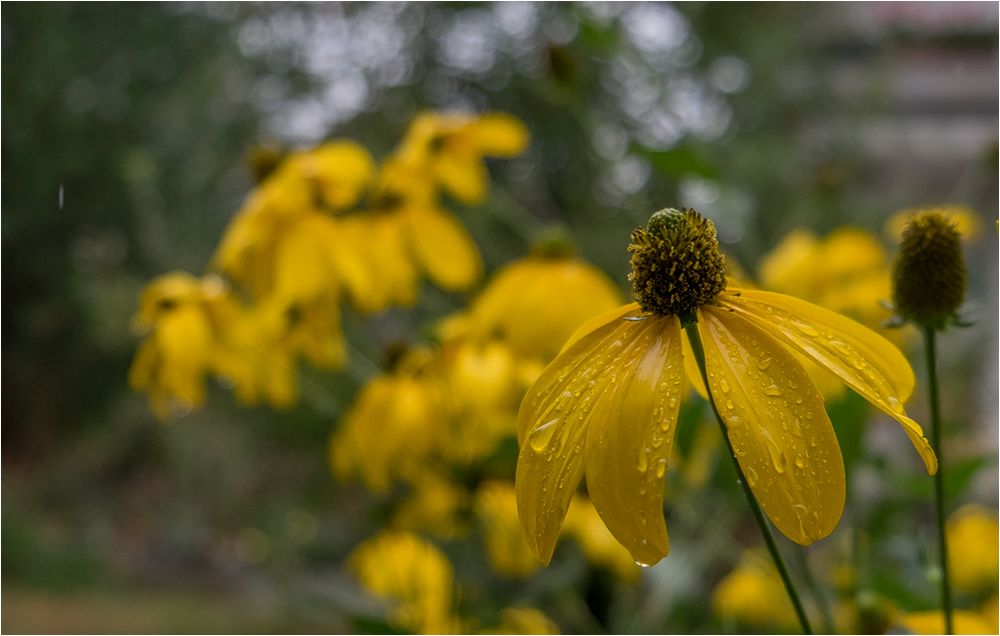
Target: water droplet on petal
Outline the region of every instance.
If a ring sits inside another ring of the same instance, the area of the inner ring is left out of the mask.
[[[756,362],[757,367],[762,371],[767,369],[771,366],[772,362],[772,357],[764,357],[763,358],[759,358]]]
[[[753,487],[757,482],[758,476],[756,470],[753,468],[748,466],[745,471],[748,483]]]
[[[648,462],[647,449],[643,449],[640,453],[638,458],[637,467],[637,471],[644,473],[648,470]]]
[[[721,379],[719,385],[721,389],[724,393],[729,393],[731,390],[729,383],[725,379]]]
[[[637,560],[636,562],[635,560],[636,565],[642,568],[649,568],[650,564],[643,562]]]
[[[800,469],[802,469],[805,467],[805,463],[804,458],[800,455],[796,455],[795,459],[794,460],[795,466]]]
[[[556,429],[556,425],[562,420],[559,418],[555,418],[539,426],[531,432],[528,441],[531,447],[535,452],[540,453],[546,449],[552,438]]]
[[[764,394],[774,397],[782,395],[781,389],[775,384],[772,384],[763,389]]]
[[[659,458],[655,469],[655,473],[657,478],[663,478],[665,474],[667,463],[667,458]]]

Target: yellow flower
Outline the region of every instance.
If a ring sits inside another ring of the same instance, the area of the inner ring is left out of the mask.
[[[374,378],[363,388],[330,441],[330,462],[335,475],[341,478],[357,473],[371,489],[380,492],[387,491],[392,481],[417,474],[428,456],[441,445],[440,437],[447,430],[440,425],[448,416],[448,392],[440,374],[434,368],[436,358],[430,349],[416,348],[405,353],[394,369]]]
[[[357,548],[348,558],[348,567],[368,591],[387,602],[390,608],[389,618],[394,625],[405,630],[423,634],[441,634],[454,633],[457,622],[452,612],[455,592],[452,567],[445,555],[432,544],[411,533],[389,530],[367,541]]]
[[[321,201],[327,207],[335,211],[347,209],[358,201],[363,193],[370,185],[375,172],[374,163],[368,151],[354,142],[341,140],[334,140],[311,150],[294,153],[279,167],[279,171],[293,174],[311,185]]]
[[[618,543],[602,522],[600,517],[592,502],[585,497],[576,495],[570,505],[563,529],[563,534],[575,538],[582,552],[590,563],[606,568],[613,573],[621,580],[627,582],[636,582],[640,577],[640,570],[627,550]]]
[[[765,557],[753,551],[746,551],[737,566],[719,582],[712,595],[713,610],[722,618],[759,629],[776,628],[789,631],[797,630],[800,624],[776,570]]]
[[[897,619],[897,624],[912,634],[922,634],[933,635],[945,633],[945,623],[943,613],[939,609],[926,611],[903,613]],[[953,610],[954,634],[996,634],[996,625],[991,623],[988,619],[979,613],[967,610]]]
[[[892,216],[886,221],[885,228],[886,233],[897,243],[902,240],[904,230],[908,222],[915,216],[922,213],[933,213],[942,215],[955,225],[956,229],[963,239],[972,240],[978,237],[982,230],[982,224],[979,218],[973,210],[966,206],[960,205],[950,205],[927,208],[911,208],[902,210]]]
[[[494,571],[504,576],[519,578],[528,576],[538,569],[540,565],[528,547],[518,519],[514,489],[512,484],[494,481],[481,484],[475,496],[474,508],[488,559]]]
[[[469,494],[464,486],[431,469],[422,469],[409,479],[410,490],[395,512],[392,519],[392,527],[415,531],[427,532],[442,538],[453,538],[466,536],[468,529]]]
[[[479,204],[485,199],[489,180],[483,158],[487,156],[500,157],[511,157],[521,153],[528,146],[529,134],[523,123],[511,116],[503,113],[491,113],[479,116],[453,114],[421,113],[411,122],[398,153],[399,160],[412,169],[431,177],[455,198],[467,204]]]
[[[558,626],[537,609],[526,607],[513,607],[502,610],[501,615],[501,623],[494,629],[480,631],[481,634],[561,634]]]
[[[496,338],[506,341],[518,356],[549,361],[558,353],[563,343],[587,320],[620,304],[621,296],[614,284],[599,270],[581,259],[563,254],[539,254],[529,256],[504,267],[492,279],[457,325],[469,337],[481,340]]]
[[[830,371],[867,400],[900,423],[931,473],[936,472],[936,458],[919,425],[905,414],[903,403],[913,391],[914,373],[900,351],[879,335],[844,317],[796,298],[768,292],[728,288],[713,224],[693,211],[664,210],[653,215],[647,228],[633,231],[631,277],[637,301],[586,322],[528,391],[518,415],[519,455],[516,484],[520,516],[532,550],[547,564],[576,486],[586,472],[589,495],[608,528],[640,564],[654,564],[669,552],[667,532],[662,512],[664,477],[676,427],[683,377],[700,375],[694,357],[681,351],[687,341],[680,319],[695,329],[703,345],[710,390],[747,481],[767,515],[786,536],[804,545],[829,535],[841,517],[845,496],[845,474],[839,446],[819,392],[790,351],[795,349]]]
[[[998,546],[1000,539],[996,511],[977,505],[970,504],[962,507],[950,516],[947,523],[947,540],[951,579],[952,583],[956,588],[971,593],[997,589],[999,553]]]
[[[191,411],[204,404],[206,375],[216,372],[221,353],[218,335],[218,316],[213,316],[212,301],[222,293],[221,281],[214,277],[199,279],[182,272],[174,272],[159,277],[147,285],[140,295],[138,311],[133,319],[133,328],[148,335],[140,345],[129,372],[129,384],[133,390],[146,392],[155,413],[161,419]]]

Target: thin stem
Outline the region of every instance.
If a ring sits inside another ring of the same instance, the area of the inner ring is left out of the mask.
[[[938,469],[934,477],[935,502],[940,564],[940,581],[946,634],[954,634],[952,599],[950,581],[945,523],[944,482],[944,462],[941,439],[941,424],[936,362],[936,331],[932,328],[926,326],[923,330],[925,343],[928,380],[928,387],[931,415],[931,442],[938,461]]]
[[[768,550],[799,620],[804,634],[813,634],[809,620],[783,560],[764,514],[752,491],[739,463],[731,442],[725,425],[710,391],[703,349],[696,322],[690,320],[685,328],[709,398],[709,402],[718,422],[738,476],[738,480],[749,503]]]
[[[834,623],[828,600],[826,595],[820,587],[814,577],[808,559],[808,554],[804,547],[793,551],[799,566],[805,585],[807,589],[813,597],[819,610],[822,627],[825,633],[831,634],[834,633]]]

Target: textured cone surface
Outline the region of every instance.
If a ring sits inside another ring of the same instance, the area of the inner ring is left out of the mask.
[[[945,322],[954,317],[964,298],[966,286],[967,272],[961,249],[960,236],[953,223],[940,214],[928,213],[915,216],[904,229],[901,246],[893,267],[893,299],[899,316],[926,327],[941,328]]]
[[[689,313],[698,307],[712,301],[726,287],[725,262],[720,250],[714,225],[694,210],[665,209],[654,214],[645,228],[633,230],[630,247],[632,271],[629,276],[635,298],[643,310],[664,316]]]

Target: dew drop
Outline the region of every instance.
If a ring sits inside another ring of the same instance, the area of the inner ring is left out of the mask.
[[[637,470],[642,473],[646,472],[648,468],[648,461],[647,450],[649,449],[645,449],[640,452],[638,459],[637,466]]]
[[[544,451],[548,446],[556,430],[556,425],[560,422],[560,418],[555,418],[537,427],[529,436],[529,443],[531,447],[535,452],[540,453]]]

